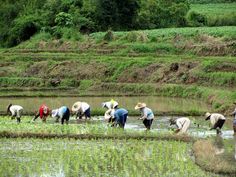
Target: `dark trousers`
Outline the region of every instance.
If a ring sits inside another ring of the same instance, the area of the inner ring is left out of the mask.
[[[67,107],[67,109],[63,116],[61,120],[61,124],[64,124],[65,119],[66,121],[66,123],[67,125],[70,117],[70,111]]]
[[[84,112],[85,118],[91,118],[90,108],[89,108]]]
[[[214,129],[220,128],[221,129],[225,122],[225,120],[223,120],[219,119],[215,124],[213,128]]]
[[[119,127],[124,128],[127,118],[128,114],[124,114],[117,119],[117,124],[119,124]]]
[[[236,134],[236,119],[234,119],[233,124],[233,128],[235,136]]]
[[[149,119],[145,119],[144,118],[143,123],[148,130],[150,130],[153,120],[154,119],[147,120]]]

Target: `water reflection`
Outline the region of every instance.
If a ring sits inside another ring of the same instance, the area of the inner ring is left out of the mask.
[[[59,107],[63,105],[67,105],[67,106],[71,107],[73,103],[79,100],[84,101],[90,104],[92,109],[101,109],[101,103],[109,100],[113,98],[118,101],[120,106],[126,108],[130,110],[134,110],[134,106],[139,102],[144,102],[148,104],[148,107],[152,108],[155,111],[188,111],[192,110],[201,111],[210,111],[211,107],[205,103],[206,102],[191,99],[175,98],[166,97],[150,96],[138,96],[128,97],[123,96],[119,97],[49,97],[45,98],[35,97],[28,97],[26,98],[22,97],[18,97],[0,98],[0,111],[6,111],[6,106],[10,103],[22,105],[26,111],[33,111],[37,110],[39,106],[43,103],[47,104],[50,108]]]
[[[216,155],[224,153],[225,150],[224,147],[223,139],[221,135],[216,135],[214,139],[213,145],[215,146],[215,154],[218,154]]]

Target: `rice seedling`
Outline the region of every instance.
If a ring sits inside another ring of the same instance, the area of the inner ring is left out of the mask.
[[[46,175],[46,176],[62,174],[64,176],[76,176],[80,175],[87,176],[137,176],[152,175],[156,176],[160,175],[169,176],[175,175],[176,176],[210,176],[210,174],[203,171],[189,158],[188,153],[189,145],[187,144],[175,141],[158,141],[118,140],[105,140],[101,141],[93,140],[62,140],[56,139],[46,140],[24,139],[15,139],[13,144],[13,139],[0,139],[0,155],[1,159],[5,158],[0,165],[0,170],[3,176],[15,175],[20,176],[37,176]]]

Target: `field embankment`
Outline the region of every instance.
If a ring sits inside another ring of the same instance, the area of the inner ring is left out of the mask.
[[[230,146],[229,145],[226,149],[224,146],[223,142],[219,142],[219,140],[218,140],[217,144],[212,142],[211,140],[199,140],[193,144],[193,152],[195,156],[196,163],[202,168],[208,171],[229,176],[235,176],[236,172],[235,167],[236,163],[234,157],[234,147]]]

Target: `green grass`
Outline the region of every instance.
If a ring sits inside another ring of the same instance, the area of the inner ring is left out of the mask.
[[[230,25],[235,26],[236,24],[236,13],[235,11],[236,7],[236,3],[218,3],[214,4],[191,4],[191,10],[189,11],[194,11],[201,14],[205,15],[207,18],[207,25],[210,26],[226,26]]]
[[[20,175],[24,176],[41,175],[61,175],[66,176],[70,175],[75,176],[79,175],[88,176],[153,176],[151,175],[160,176],[200,176],[211,176],[211,174],[203,171],[197,166],[194,163],[188,155],[189,144],[172,141],[156,141],[118,140],[120,141],[106,140],[101,141],[93,140],[76,141],[74,140],[60,140],[56,139],[48,140],[22,139],[14,139],[14,147],[11,139],[0,139],[0,155],[1,159],[5,157],[0,166],[0,171],[3,176]],[[37,158],[37,162],[33,160]]]
[[[210,4],[191,4],[191,10],[192,10],[199,13],[203,14],[209,17],[214,16],[225,15],[229,15],[233,13],[235,14],[236,3],[218,3],[212,4],[208,3]]]

